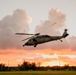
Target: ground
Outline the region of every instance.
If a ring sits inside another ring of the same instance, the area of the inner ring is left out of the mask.
[[[76,75],[76,71],[19,71],[17,72],[0,72],[0,75]]]

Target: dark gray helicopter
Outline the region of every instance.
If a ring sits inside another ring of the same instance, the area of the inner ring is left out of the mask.
[[[22,41],[28,40],[26,43],[23,45],[23,48],[24,46],[33,46],[36,47],[39,44],[45,43],[50,41],[60,40],[62,42],[62,40],[61,40],[62,38],[66,38],[69,34],[67,33],[67,29],[64,29],[64,33],[62,34],[62,36],[49,36],[49,35],[40,35],[40,33],[37,33],[38,34],[16,33],[16,35],[34,35],[31,37],[29,37],[27,38]],[[29,39],[29,40],[28,39]]]

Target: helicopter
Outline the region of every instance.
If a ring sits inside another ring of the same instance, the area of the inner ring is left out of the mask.
[[[29,40],[23,45],[23,47],[26,46],[34,46],[35,47],[39,44],[40,44],[52,41],[60,40],[62,43],[62,38],[66,38],[69,34],[67,32],[68,29],[64,29],[64,31],[62,35],[60,36],[56,36],[44,35],[40,35],[40,33],[33,34],[23,33],[16,33],[16,35],[32,35],[32,36],[27,38],[21,41]]]

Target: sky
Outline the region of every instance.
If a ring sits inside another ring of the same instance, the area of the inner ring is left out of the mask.
[[[34,62],[38,63],[41,62],[41,66],[48,66],[59,65],[61,66],[67,64],[76,66],[76,45],[75,47],[76,41],[76,28],[75,30],[76,21],[75,23],[76,17],[76,0],[0,0],[0,37],[0,63],[3,63],[10,66],[17,66],[17,65],[22,63],[25,59],[25,61]],[[26,41],[23,42],[21,41],[29,36],[19,36],[21,35],[16,36],[15,33],[20,32],[35,33],[40,32],[41,34],[56,35],[62,35],[63,32],[66,27],[68,30],[69,35],[66,39],[62,39],[63,41],[64,42],[56,41],[47,43],[39,45],[36,48],[32,47],[22,47],[22,46]],[[55,22],[57,23],[54,26],[50,27]]]

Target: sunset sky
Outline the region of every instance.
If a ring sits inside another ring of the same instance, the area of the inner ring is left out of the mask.
[[[38,63],[41,62],[41,66],[52,66],[57,65],[62,66],[66,64],[69,64],[71,66],[76,66],[76,20],[75,22],[76,18],[76,0],[0,0],[0,63],[7,64],[5,65],[12,66],[17,66],[18,64],[22,64],[22,63],[24,60],[30,62],[34,62]],[[38,45],[37,46],[35,49],[33,46],[28,46],[23,47],[22,45],[27,41],[21,41],[24,39],[28,37],[29,36],[23,36],[17,35],[16,37],[15,33],[21,32],[30,33],[35,33],[40,32],[42,34],[46,34],[51,36],[52,35],[62,35],[62,32],[63,34],[65,28],[69,29],[68,30],[69,36],[67,38],[63,39],[62,38],[63,42],[57,41],[55,41]],[[57,23],[54,26],[50,27],[53,23]]]

